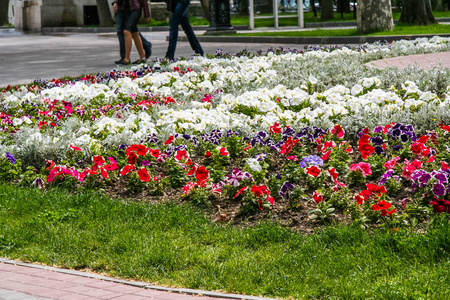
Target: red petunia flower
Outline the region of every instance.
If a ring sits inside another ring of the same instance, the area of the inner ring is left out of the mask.
[[[137,155],[144,156],[148,153],[149,149],[143,145],[137,144],[132,144],[134,145],[130,145],[127,149],[127,155],[131,152],[136,152]]]
[[[386,200],[383,200],[379,201],[377,202],[379,203],[372,205],[372,209],[373,211],[380,210],[386,210],[392,206],[392,204],[388,202],[384,201]]]
[[[173,135],[171,136],[165,141],[164,145],[168,145],[172,143],[174,140],[174,136]]]
[[[245,186],[239,190],[234,196],[233,198],[235,198],[239,196],[241,194],[246,190],[248,189],[248,186]]]
[[[422,151],[426,149],[426,146],[421,142],[416,141],[410,145],[410,149],[413,153],[417,155],[421,153]]]
[[[318,204],[323,201],[323,195],[321,194],[316,190],[315,192],[314,190],[313,199],[314,200],[316,204]]]
[[[209,172],[204,166],[200,166],[199,169],[198,167],[195,173],[195,176],[198,180],[199,181],[207,180],[209,176]]]
[[[381,210],[381,216],[389,216],[389,217],[396,212],[396,208],[393,209],[389,211],[385,209]]]
[[[307,174],[315,178],[316,177],[320,175],[321,174],[321,170],[314,165],[311,166],[306,168]]]
[[[321,159],[324,161],[328,159],[329,159],[330,153],[331,155],[332,150],[331,149],[329,150],[323,155],[322,155]]]
[[[131,153],[127,154],[128,158],[127,156],[128,163],[132,165],[136,164],[137,158],[137,154],[134,152],[129,152]]]
[[[78,147],[73,145],[68,145],[75,151],[82,151],[82,149]]]
[[[148,182],[150,181],[150,177],[148,172],[145,167],[142,168],[137,171],[137,175],[138,174],[140,180],[144,182]]]
[[[367,190],[374,194],[382,194],[380,193],[386,194],[387,192],[387,191],[384,186],[380,186],[373,184],[368,183],[367,185],[366,183]]]
[[[96,166],[100,166],[104,164],[105,162],[104,158],[102,156],[98,155],[94,156],[93,155],[93,159],[92,157],[94,163]]]
[[[130,164],[125,166],[124,166],[120,172],[120,175],[123,176],[135,170],[135,166]]]
[[[279,123],[277,122],[275,122],[274,125],[270,126],[270,132],[273,134],[277,134],[282,132],[282,128],[281,128]]]
[[[158,158],[161,153],[159,149],[150,149],[149,147],[148,151],[153,157]]]
[[[113,157],[108,157],[107,159],[112,163],[108,165],[105,165],[105,170],[110,171],[112,171],[120,168],[118,167],[117,163]]]
[[[332,135],[336,135],[339,139],[343,137],[345,133],[344,128],[343,130],[342,126],[337,124],[338,125],[336,125],[332,128],[330,132],[331,132]]]
[[[184,160],[188,158],[189,156],[186,150],[179,150],[176,152],[175,159],[178,161]]]
[[[219,154],[223,156],[228,156],[229,154],[230,153],[226,151],[228,150],[224,147],[221,147],[219,150]]]

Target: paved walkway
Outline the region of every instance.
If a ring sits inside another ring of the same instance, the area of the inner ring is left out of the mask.
[[[24,34],[18,33],[13,30],[0,30],[0,88],[10,85],[30,83],[39,78],[48,80],[68,76],[72,77],[90,73],[107,72],[117,67],[113,62],[119,59],[118,50],[118,41],[114,33],[89,33],[65,32],[58,35]],[[245,41],[229,41],[201,42],[206,53],[215,54],[219,48],[226,53],[235,53],[245,49],[252,52],[259,50],[265,51],[270,48],[277,47],[296,49],[302,49],[306,44],[294,44],[287,41],[274,43],[265,42],[261,39],[259,43],[254,39]],[[443,66],[450,66],[450,56],[447,52],[420,56],[399,57],[371,63],[367,66],[383,68],[389,65],[403,67],[409,64],[417,64],[424,67],[437,66],[441,61]],[[153,43],[153,58],[163,58],[167,48],[167,32],[160,31],[158,32],[143,32],[144,36]],[[176,56],[191,57],[192,51],[188,42],[180,41],[177,47]],[[132,60],[137,59],[137,53],[133,46]],[[205,30],[197,31],[198,35],[203,34]]]
[[[396,57],[374,61],[366,64],[367,66],[372,67],[383,69],[392,66],[400,68],[398,69],[403,69],[410,65],[416,65],[423,69],[429,69],[435,67],[446,67],[450,68],[450,52],[440,52],[438,53],[433,53],[416,55]]]
[[[187,289],[175,289],[156,286],[143,282],[121,280],[96,274],[71,270],[54,268],[40,265],[21,263],[16,261],[0,258],[0,300],[40,300],[45,299],[68,300],[94,300],[103,299],[126,300],[142,300],[146,299],[165,300],[213,300],[234,299],[267,300],[268,298],[218,293],[207,291]]]
[[[115,34],[107,33],[66,33],[60,36],[33,34],[21,34],[13,32],[4,32],[0,31],[0,88],[9,85],[32,83],[36,78],[48,79],[59,78],[67,76],[71,77],[101,72],[107,72],[117,67],[113,62],[119,59],[119,53],[118,40]],[[254,53],[260,49],[264,51],[271,47],[293,47],[288,44],[280,44],[276,45],[265,43],[258,44],[252,43],[231,43],[213,42],[211,43],[202,43],[205,53],[215,54],[217,49],[221,49],[225,53],[235,53],[245,49]],[[144,32],[143,34],[153,45],[152,58],[164,58],[168,43],[166,39],[168,32]],[[188,42],[178,42],[175,55],[190,58],[193,52]],[[139,58],[134,46],[131,55],[132,62]],[[298,49],[302,49],[304,45],[294,45]],[[203,31],[197,33],[202,35]]]

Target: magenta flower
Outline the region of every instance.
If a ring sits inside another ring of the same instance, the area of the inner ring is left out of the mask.
[[[365,178],[367,175],[371,175],[372,173],[369,163],[361,162],[357,164],[352,164],[350,167],[350,171],[356,171],[361,170],[362,173]]]

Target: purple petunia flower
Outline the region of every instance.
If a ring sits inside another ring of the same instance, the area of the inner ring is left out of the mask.
[[[310,155],[306,157],[300,162],[300,167],[305,168],[305,167],[313,165],[318,166],[323,166],[323,161],[319,156],[315,155]]]
[[[226,134],[227,138],[228,138],[232,136],[239,136],[239,133],[235,131],[231,130],[229,130],[229,132],[228,130]]]
[[[430,179],[432,178],[430,174],[428,173],[424,173],[421,177],[420,175],[419,182],[423,184],[427,184]]]
[[[435,174],[434,173],[434,178],[436,178],[439,182],[443,184],[444,183],[448,183],[448,179],[446,175],[444,174],[446,173],[442,173],[440,172]]]
[[[258,161],[263,161],[266,157],[267,156],[266,153],[262,153],[255,155],[255,159]]]
[[[33,183],[31,185],[40,189],[42,189],[43,185],[44,187],[44,182],[42,178],[38,177],[33,181]]]
[[[444,185],[443,185],[440,183],[436,183],[433,188],[433,194],[438,197],[441,196],[445,195],[445,189]]]
[[[383,131],[383,127],[382,126],[378,126],[372,131],[375,133],[382,133]]]
[[[152,163],[151,162],[147,160],[144,160],[140,163],[144,166],[148,166]]]
[[[383,177],[379,182],[378,184],[380,185],[384,185],[384,183],[386,183],[389,178],[391,178],[394,173],[394,170],[391,169],[387,171],[383,174]]]
[[[268,135],[267,133],[263,131],[259,131],[257,134],[257,138],[258,137],[262,139],[266,138]]]
[[[282,136],[285,137],[291,137],[295,135],[295,131],[292,128],[288,127],[288,129],[287,127],[283,133],[282,131]]]
[[[16,160],[13,155],[8,152],[6,154],[6,158],[10,160],[11,164],[16,164]]]
[[[289,194],[289,192],[293,190],[293,185],[290,183],[286,181],[282,186],[280,189],[279,194],[282,198],[285,198],[285,196],[288,200],[290,192]]]

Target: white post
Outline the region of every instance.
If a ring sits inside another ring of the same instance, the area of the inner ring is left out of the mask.
[[[255,28],[254,23],[254,4],[253,0],[249,0],[249,29],[252,30]]]
[[[278,15],[278,0],[273,0],[273,4],[274,20],[274,26],[277,30],[279,28]]]
[[[304,17],[303,4],[303,0],[297,0],[298,19],[298,25],[300,28],[304,28]]]

